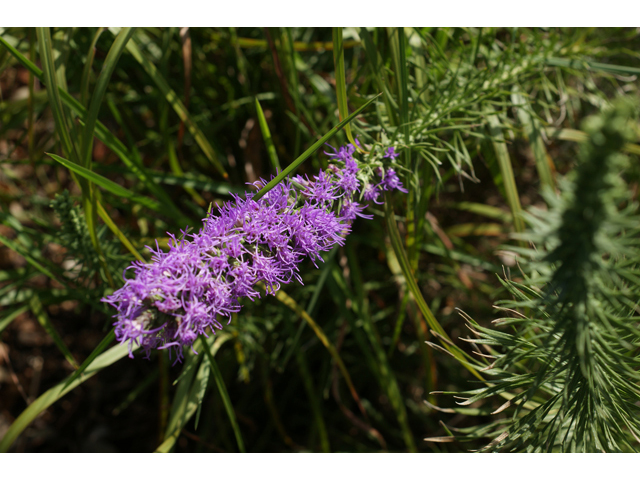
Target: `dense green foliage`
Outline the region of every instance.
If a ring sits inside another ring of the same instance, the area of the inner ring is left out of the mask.
[[[104,409],[98,422],[114,425],[104,439],[117,450],[202,451],[459,451],[485,449],[503,451],[626,451],[638,449],[638,329],[637,104],[637,62],[640,37],[635,30],[551,29],[176,29],[0,29],[0,331],[7,372],[17,370],[4,389],[0,449],[55,450],[55,433],[33,442],[44,425],[31,422],[45,409],[77,419],[60,398],[68,394],[89,411]],[[131,261],[151,258],[144,245],[167,246],[167,234],[198,228],[212,202],[224,202],[251,182],[293,165],[299,173],[311,173],[328,163],[320,148],[307,150],[327,133],[334,147],[358,139],[363,148],[358,157],[371,169],[390,145],[402,154],[400,174],[410,193],[386,195],[384,210],[372,204],[373,221],[358,220],[344,247],[331,251],[317,270],[309,261],[301,271],[305,285],[288,284],[274,296],[248,303],[220,333],[199,340],[182,365],[172,365],[165,353],[129,361],[126,346],[113,345],[112,312],[99,300],[122,285],[122,271]],[[34,349],[20,340],[31,327],[43,332],[48,341]],[[21,357],[43,356],[42,386]],[[338,132],[331,129],[369,101],[373,102]],[[133,422],[139,427],[125,439],[113,432]],[[69,434],[88,439],[94,426],[89,424]],[[506,316],[491,326],[493,302]],[[465,395],[461,405],[433,391]],[[109,397],[109,409],[89,391]],[[109,383],[109,372],[123,381]]]

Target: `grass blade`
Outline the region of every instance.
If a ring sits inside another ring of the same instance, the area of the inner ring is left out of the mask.
[[[79,376],[85,372],[87,368],[94,360],[99,355],[115,340],[115,329],[112,329],[101,341],[98,345],[92,352],[85,360],[69,378],[66,384],[67,386],[76,380]]]
[[[102,176],[69,161],[54,154],[47,154],[52,158],[75,173],[108,191],[113,194],[130,200],[158,212],[163,212],[161,204],[155,200],[132,193],[131,191]]]
[[[328,351],[338,366],[347,384],[351,394],[365,417],[367,416],[350,376],[340,356],[335,347],[329,340],[322,329],[310,316],[307,312],[282,290],[278,290],[275,295],[276,299],[281,302],[293,311],[305,321],[312,329],[318,338]],[[265,289],[264,285],[258,284],[264,291]]]
[[[50,278],[65,285],[66,283],[54,275],[51,270],[38,261],[39,259],[35,258],[15,242],[1,235],[0,236],[0,242],[23,257],[24,257],[27,262],[33,266],[39,271]]]
[[[30,309],[28,306],[24,306],[16,308],[5,315],[4,318],[0,319],[0,334],[10,325],[13,320],[23,313]]]
[[[296,169],[319,148],[337,133],[341,129],[373,102],[380,96],[380,93],[369,100],[363,105],[345,119],[335,126],[327,133],[317,141],[287,167],[256,194],[253,198],[255,201],[259,199]]]
[[[80,153],[80,164],[86,168],[91,168],[91,157],[94,133],[98,114],[107,88],[112,74],[121,55],[136,29],[128,27],[122,29],[118,34],[106,57],[95,87],[87,113],[84,118],[85,125],[82,134],[82,141]]]
[[[515,91],[512,95],[512,102],[517,108],[517,116],[524,128],[525,134],[529,142],[536,164],[541,183],[551,188],[555,188],[554,173],[552,169],[553,164],[547,153],[540,131],[540,125],[531,113],[530,106],[523,95]]]
[[[371,72],[379,90],[383,93],[383,99],[389,123],[393,126],[398,124],[397,112],[398,106],[390,92],[391,92],[385,73],[382,60],[376,48],[370,33],[364,28],[360,28],[360,35],[365,43],[363,45]]]
[[[491,141],[493,145],[500,170],[506,194],[506,199],[511,210],[515,230],[519,233],[523,232],[525,228],[524,221],[521,215],[522,210],[512,167],[511,161],[506,144],[500,121],[497,115],[493,114],[487,117]]]
[[[108,227],[121,242],[133,255],[136,259],[141,262],[145,262],[144,258],[140,254],[131,243],[124,233],[120,230],[110,217],[100,202],[97,202],[98,215],[99,215]]]
[[[11,425],[0,442],[0,452],[5,453],[21,433],[34,419],[55,402],[100,371],[125,356],[129,353],[128,345],[118,345],[99,356],[86,368],[84,376],[78,378],[68,385],[66,379],[47,391],[30,404]]]
[[[585,133],[579,130],[564,128],[547,127],[545,130],[546,135],[552,138],[580,143],[584,142],[588,140],[588,135]],[[624,152],[636,155],[640,155],[640,145],[633,143],[627,143],[621,148]]]
[[[597,71],[601,71],[614,74],[631,75],[640,75],[640,68],[636,67],[623,66],[589,61],[585,60],[574,60],[551,57],[546,60],[547,65],[569,68],[580,69],[589,69]]]
[[[278,157],[264,113],[260,104],[256,97],[255,102],[256,110],[259,124],[267,150],[268,155],[274,172],[278,173],[281,169]]]
[[[32,312],[41,326],[45,329],[47,333],[53,340],[60,351],[71,365],[77,370],[79,367],[75,359],[53,325],[42,304],[37,294],[34,294],[31,298],[29,304]]]
[[[385,217],[392,246],[404,275],[405,279],[417,305],[428,324],[430,328],[449,341],[444,343],[444,347],[466,367],[473,375],[482,380],[482,378],[478,373],[465,358],[466,354],[460,349],[453,344],[447,334],[438,322],[429,308],[424,298],[412,272],[409,262],[403,247],[402,242],[395,218],[391,206],[391,200],[390,196],[387,192],[385,195]]]
[[[51,35],[49,28],[39,27],[36,30],[38,41],[41,60],[43,68],[42,73],[44,77],[44,82],[47,86],[47,92],[58,135],[62,144],[63,150],[68,158],[74,159],[77,164],[78,155],[69,133],[70,129],[62,106],[53,56]]]
[[[89,85],[92,67],[95,56],[96,46],[98,40],[100,36],[104,31],[104,27],[99,27],[96,32],[91,43],[87,56],[81,79],[80,88],[81,96],[80,96],[82,105],[87,107]]]
[[[348,116],[348,111],[347,92],[344,59],[344,51],[342,27],[333,27],[332,31],[333,35],[333,54],[335,69],[336,93],[340,121]],[[350,126],[348,123],[344,129],[348,139],[357,149]]]
[[[212,354],[209,350],[208,345],[205,344],[204,350],[207,356],[217,386],[220,394],[223,401],[224,407],[230,420],[239,449],[241,453],[246,453],[246,451],[242,437],[232,404],[221,373],[217,364]]]

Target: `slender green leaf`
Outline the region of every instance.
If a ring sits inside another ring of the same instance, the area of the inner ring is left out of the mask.
[[[70,131],[69,125],[61,102],[53,55],[51,34],[49,28],[39,27],[36,30],[43,69],[44,81],[47,86],[47,93],[49,97],[49,102],[53,115],[56,126],[56,131],[62,143],[63,150],[68,158],[72,158],[77,164],[78,154],[74,144],[69,133]]]
[[[565,59],[554,57],[546,58],[547,65],[569,68],[580,69],[588,69],[615,74],[630,75],[640,75],[640,68],[636,67],[624,66],[595,62],[584,60],[577,60]]]
[[[518,118],[523,126],[533,154],[541,183],[546,186],[553,189],[555,185],[551,161],[547,153],[540,131],[540,126],[538,122],[531,113],[530,106],[522,94],[515,92],[511,96],[513,104],[517,107],[517,112]]]
[[[22,306],[16,308],[9,312],[2,318],[0,320],[0,333],[10,325],[13,320],[23,313],[30,309],[28,306]]]
[[[344,60],[344,51],[342,27],[332,27],[333,37],[333,52],[336,86],[336,95],[338,106],[340,120],[348,117],[348,108],[347,95],[346,78]],[[348,140],[357,148],[353,136],[350,125],[348,123],[344,128]]]
[[[120,31],[108,53],[97,81],[87,113],[84,118],[85,123],[82,135],[82,141],[80,153],[80,164],[86,168],[91,169],[91,155],[94,133],[98,115],[104,96],[113,72],[119,59],[127,44],[135,32],[134,28],[127,27]]]
[[[257,98],[256,97],[255,102],[256,110],[259,124],[262,134],[267,150],[268,155],[274,172],[278,173],[281,169],[279,161],[277,154],[265,116],[261,106]]]
[[[212,372],[226,411],[232,426],[239,449],[241,453],[246,453],[244,443],[230,398],[220,371],[214,357],[205,344],[204,349],[208,359]]]
[[[252,199],[257,200],[263,196],[296,169],[319,148],[337,133],[341,129],[373,102],[381,95],[379,94],[372,98],[350,115],[334,127],[310,147],[279,174],[257,193]]]
[[[67,381],[66,385],[70,385],[72,383],[84,373],[89,365],[115,340],[115,329],[112,329],[101,341],[98,345],[85,360],[69,378]]]
[[[80,84],[81,100],[82,105],[86,107],[89,99],[88,96],[89,85],[92,67],[95,56],[96,46],[98,39],[105,29],[104,27],[98,27],[91,43],[84,66]]]
[[[129,345],[118,345],[99,356],[86,368],[84,375],[68,385],[66,379],[48,390],[27,407],[11,425],[0,442],[0,452],[7,452],[10,447],[20,434],[34,419],[55,402],[100,371],[125,356],[129,353]],[[135,345],[132,350],[138,349]]]
[[[391,206],[391,197],[387,192],[385,195],[385,217],[392,246],[404,275],[404,277],[417,305],[431,329],[445,339],[444,348],[460,361],[468,370],[478,378],[482,380],[482,378],[465,357],[466,355],[463,351],[452,342],[447,334],[438,322],[429,308],[414,277],[407,257],[403,247],[402,242],[395,218]]]
[[[98,214],[102,219],[108,227],[116,236],[121,242],[133,255],[137,260],[144,263],[145,261],[141,254],[134,247],[126,236],[117,226],[113,221],[104,208],[100,202],[97,203]]]
[[[42,259],[39,259],[34,257],[16,242],[5,237],[0,234],[0,242],[12,250],[24,257],[27,262],[36,268],[36,269],[50,278],[59,282],[62,280],[52,273],[50,269],[43,265]],[[63,280],[61,283],[66,284]]]
[[[38,321],[52,339],[60,351],[71,365],[76,369],[79,368],[77,363],[73,356],[55,328],[52,323],[37,294],[33,294],[29,303],[31,310]]]
[[[522,216],[522,209],[511,163],[500,121],[497,115],[493,114],[487,117],[491,139],[493,145],[500,170],[506,194],[506,199],[512,213],[514,225],[516,232],[520,233],[524,231],[525,225]]]
[[[52,158],[70,170],[87,179],[93,183],[103,188],[113,194],[130,200],[158,212],[163,212],[161,204],[153,199],[135,194],[129,190],[102,176],[69,161],[54,154],[47,154]]]

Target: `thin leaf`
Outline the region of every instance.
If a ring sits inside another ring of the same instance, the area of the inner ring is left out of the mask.
[[[552,167],[552,162],[547,153],[540,131],[540,125],[530,111],[530,106],[522,94],[515,92],[511,96],[513,104],[517,107],[517,112],[518,118],[523,126],[533,154],[541,183],[553,189],[555,185]]]
[[[345,119],[335,126],[327,133],[310,147],[264,187],[253,197],[254,200],[258,200],[296,169],[319,148],[337,133],[341,129],[373,102],[381,95],[379,94],[372,98]]]
[[[93,183],[103,188],[113,194],[130,200],[158,212],[163,212],[161,204],[153,199],[135,194],[129,190],[121,186],[90,170],[84,168],[54,154],[48,153],[49,156],[70,170],[87,179]]]
[[[338,106],[340,120],[348,117],[348,111],[347,92],[344,59],[344,52],[342,27],[332,27],[333,41],[333,53],[335,73],[336,89],[336,95]],[[350,125],[348,123],[344,129],[348,140],[359,150],[354,140]]]
[[[500,170],[506,194],[506,199],[512,213],[515,231],[521,233],[525,230],[525,225],[522,216],[522,210],[509,154],[506,145],[504,136],[498,116],[494,114],[487,116],[491,138]]]
[[[53,325],[42,304],[37,294],[34,294],[31,298],[29,304],[32,312],[37,320],[46,331],[48,335],[52,338],[57,347],[67,360],[75,369],[79,368],[77,363],[73,356]]]
[[[11,311],[6,314],[4,318],[0,319],[0,334],[10,325],[13,320],[23,313],[30,309],[28,306],[21,306],[23,307],[18,307]]]
[[[0,452],[7,452],[10,447],[20,434],[34,419],[55,402],[100,371],[130,353],[128,345],[118,345],[99,356],[86,368],[84,375],[68,385],[66,379],[44,393],[28,406],[11,425],[0,442]],[[135,345],[133,350],[138,349]]]
[[[232,426],[238,447],[241,453],[246,453],[244,443],[230,398],[220,371],[214,357],[205,344],[204,350],[207,356],[212,372],[226,411]]]
[[[255,105],[259,124],[261,131],[267,150],[268,155],[274,172],[278,173],[281,169],[278,157],[264,113],[257,97],[255,100]]]
[[[104,208],[100,202],[97,203],[98,214],[102,219],[108,227],[121,242],[133,255],[137,260],[144,263],[145,261],[141,254],[134,247],[126,236],[117,226],[113,221]]]
[[[67,385],[71,384],[85,372],[87,368],[94,360],[99,355],[115,340],[115,329],[112,329],[101,341],[98,345],[85,360],[69,378],[67,381]]]
[[[96,45],[100,35],[104,32],[105,28],[103,27],[99,27],[96,32],[91,43],[84,66],[80,84],[81,100],[82,105],[86,106],[88,101],[88,95],[89,83],[96,49]]]
[[[49,102],[53,115],[56,126],[56,131],[60,139],[66,156],[74,159],[77,164],[78,155],[69,133],[70,129],[62,106],[53,56],[51,35],[49,28],[38,27],[36,30],[40,52],[40,56],[43,68],[44,83],[48,86],[47,91],[49,98]]]
[[[445,331],[435,318],[428,306],[414,277],[407,257],[403,247],[399,231],[391,207],[391,200],[390,196],[387,192],[385,195],[385,217],[392,246],[404,275],[404,277],[417,305],[431,329],[435,331],[448,341],[443,346],[468,369],[473,375],[482,380],[481,376],[471,365],[465,357],[466,355],[461,349],[453,344]]]
[[[82,135],[82,141],[80,153],[80,164],[86,168],[91,168],[91,157],[94,133],[98,114],[107,88],[113,72],[119,59],[127,44],[135,32],[134,28],[128,27],[122,29],[117,36],[110,49],[105,60],[96,84],[87,113],[84,118],[85,123]]]

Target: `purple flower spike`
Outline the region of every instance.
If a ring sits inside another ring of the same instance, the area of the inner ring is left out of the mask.
[[[261,296],[255,285],[261,281],[268,294],[275,294],[281,286],[295,280],[302,283],[297,266],[307,257],[316,265],[322,260],[321,253],[329,251],[336,245],[343,245],[356,217],[373,218],[362,211],[367,207],[356,202],[353,197],[360,187],[358,163],[352,158],[356,150],[351,144],[326,154],[339,163],[312,178],[296,176],[293,183],[288,180],[283,181],[258,200],[253,200],[254,194],[249,192],[243,197],[234,195],[233,200],[219,207],[217,214],[211,213],[198,233],[182,235],[180,241],[170,234],[169,252],[147,247],[153,253],[150,263],[134,262],[130,267],[134,276],[125,280],[124,286],[102,300],[117,309],[115,327],[117,341],[129,343],[130,355],[134,344],[141,346],[148,359],[153,349],[166,349],[176,354],[176,361],[182,361],[184,348],[191,348],[199,335],[207,335],[223,328],[223,319],[231,320],[232,314],[241,311],[240,298],[256,299]],[[389,168],[379,184],[367,184],[363,193],[363,200],[377,202],[381,191],[395,189],[406,192],[394,171]],[[261,189],[268,182],[260,179],[254,186]],[[391,146],[389,155],[396,155]]]

